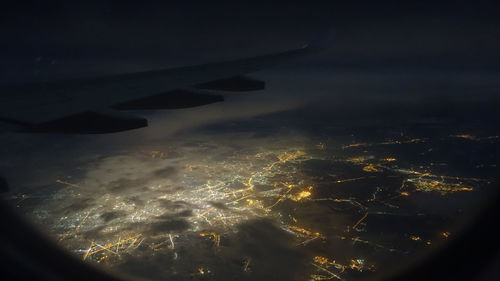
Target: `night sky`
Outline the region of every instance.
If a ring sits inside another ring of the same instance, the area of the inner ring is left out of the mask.
[[[358,66],[369,67],[385,65],[432,67],[496,67],[498,63],[499,30],[500,22],[497,16],[495,1],[420,1],[413,3],[402,3],[398,1],[251,1],[243,3],[236,1],[170,1],[154,4],[122,2],[118,5],[101,0],[99,4],[35,1],[3,8],[0,27],[2,36],[1,56],[2,64],[2,82],[9,82],[44,79],[52,80],[171,67],[238,58],[299,47],[325,29],[334,29],[338,38],[329,51],[316,59],[306,62],[334,66]]]

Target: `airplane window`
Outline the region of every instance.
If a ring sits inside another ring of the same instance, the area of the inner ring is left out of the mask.
[[[500,155],[498,73],[490,62],[467,63],[477,57],[485,61],[494,53],[489,47],[475,57],[457,47],[450,59],[441,56],[442,47],[452,46],[460,36],[446,29],[436,30],[430,25],[417,28],[412,24],[400,28],[381,23],[383,27],[353,27],[346,18],[337,21],[340,46],[308,57],[318,46],[312,41],[307,49],[279,47],[260,52],[293,51],[227,65],[209,64],[200,68],[182,68],[169,72],[143,72],[123,78],[111,65],[120,59],[106,60],[103,68],[77,69],[78,83],[61,86],[79,93],[89,90],[85,98],[73,98],[69,91],[54,96],[46,95],[60,84],[44,87],[44,100],[32,103],[22,116],[19,112],[26,99],[3,98],[0,102],[14,106],[1,110],[0,125],[16,127],[17,131],[0,134],[0,175],[9,182],[9,188],[2,188],[2,199],[74,257],[103,269],[147,280],[363,280],[384,275],[439,249],[454,239],[494,193]],[[36,66],[44,69],[40,75],[67,75],[58,61],[41,57]],[[213,54],[226,60],[255,56],[259,52],[241,51],[233,57],[225,57],[218,51],[203,51],[200,56]],[[407,32],[436,41],[417,50]],[[279,65],[289,56],[300,56],[299,62],[267,70],[267,60]],[[179,75],[187,85],[170,89],[158,80],[171,77],[174,85]],[[107,92],[106,101],[114,100],[105,111],[90,111]],[[159,69],[160,63],[150,61],[130,69]],[[86,76],[119,75],[85,84]],[[25,125],[36,119],[44,122],[25,130]],[[197,52],[179,47],[177,51],[186,56]],[[393,37],[409,39],[395,47]],[[379,41],[370,39],[369,32],[379,32]],[[73,104],[89,106],[75,113]],[[140,89],[148,90],[148,95],[134,96]],[[422,30],[435,32],[427,37],[418,34]],[[445,27],[453,26],[454,18],[443,22]],[[237,43],[226,49],[244,50]],[[52,103],[60,104],[64,110],[52,109]],[[72,44],[51,39],[55,45]],[[78,63],[65,57],[61,63]],[[14,87],[17,96],[27,92]],[[183,46],[194,42],[181,38]],[[465,37],[478,34],[465,30]],[[419,59],[422,51],[430,58]],[[437,36],[451,33],[448,39]],[[192,23],[183,23],[188,31]],[[187,59],[175,63],[186,65]],[[143,24],[152,27],[154,21]],[[35,92],[42,88],[28,88]]]

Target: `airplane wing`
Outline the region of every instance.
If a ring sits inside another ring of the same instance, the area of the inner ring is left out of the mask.
[[[264,82],[248,78],[242,75],[284,63],[288,61],[321,50],[323,43],[314,42],[301,48],[279,53],[218,63],[107,76],[99,78],[0,86],[0,129],[6,129],[26,132],[59,133],[109,133],[139,128],[147,126],[147,119],[123,112],[127,110],[164,109],[185,108],[223,101],[223,96],[214,94],[205,90],[236,91],[260,90],[264,88]]]

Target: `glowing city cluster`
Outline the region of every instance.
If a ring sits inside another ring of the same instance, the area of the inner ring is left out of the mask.
[[[488,179],[472,178],[434,174],[429,167],[402,166],[398,157],[389,150],[382,156],[370,153],[370,148],[381,146],[386,147],[424,143],[427,139],[417,138],[376,143],[358,143],[338,145],[337,156],[324,141],[310,146],[303,144],[284,148],[260,149],[255,152],[239,153],[235,151],[221,158],[210,155],[193,158],[184,157],[179,161],[175,179],[170,181],[159,178],[151,185],[142,187],[139,182],[133,189],[120,192],[112,192],[106,189],[91,189],[96,193],[88,205],[82,198],[88,195],[85,181],[79,182],[57,179],[56,184],[63,186],[48,200],[42,202],[28,215],[49,223],[50,231],[56,234],[60,243],[86,261],[105,264],[111,268],[124,263],[131,257],[165,254],[172,265],[171,274],[187,274],[191,276],[216,276],[218,270],[201,259],[181,266],[175,263],[186,255],[196,256],[185,252],[205,245],[212,255],[225,257],[231,237],[238,233],[238,226],[252,220],[267,219],[293,239],[292,247],[309,257],[298,274],[305,280],[349,280],[351,271],[366,274],[379,270],[379,262],[360,250],[331,252],[329,247],[359,247],[365,251],[382,251],[404,255],[411,250],[374,238],[367,229],[377,218],[405,216],[403,204],[418,194],[427,193],[442,196],[459,192],[472,192],[489,184]],[[435,241],[447,239],[452,234],[444,224],[434,237],[413,233],[401,233],[409,247],[427,247]],[[140,152],[141,161],[156,163],[169,160],[168,153],[160,150]],[[239,274],[249,274],[256,269],[255,260],[248,256],[240,256]],[[316,176],[312,163],[341,168]],[[56,206],[65,200],[79,201],[79,206],[63,211]],[[14,198],[18,207],[22,208],[25,201],[37,195],[23,194]],[[361,188],[366,196],[355,195],[351,188]],[[467,134],[452,137],[477,140]],[[381,184],[382,180],[389,180],[387,186]],[[314,212],[326,218],[317,218]]]

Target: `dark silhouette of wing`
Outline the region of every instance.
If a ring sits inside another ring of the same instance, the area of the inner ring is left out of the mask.
[[[119,112],[118,110],[165,109],[192,107],[222,101],[223,97],[219,95],[208,94],[202,90],[241,91],[259,90],[264,88],[264,82],[248,78],[242,75],[288,62],[295,58],[315,52],[322,48],[321,44],[314,43],[297,49],[284,52],[224,62],[201,65],[108,76],[97,78],[15,85],[0,85],[0,130],[15,130],[29,132],[94,133],[109,133],[133,129],[147,126],[147,119]]]

